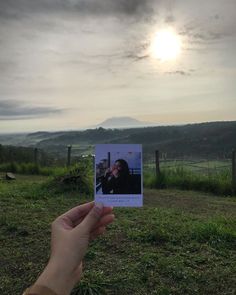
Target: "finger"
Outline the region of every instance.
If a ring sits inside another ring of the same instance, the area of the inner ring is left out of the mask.
[[[113,208],[114,207],[103,207],[103,215],[107,214],[111,212],[112,212]]]
[[[106,215],[110,214],[112,212],[113,208],[114,207],[103,207],[102,217],[101,218]],[[83,217],[79,218],[75,223],[74,221],[74,226],[76,226],[82,222],[85,217],[84,215]]]
[[[74,227],[75,226],[74,223],[79,219],[88,213],[94,205],[94,202],[89,202],[91,203],[86,203],[75,207],[64,213],[58,217],[54,220],[53,224],[58,226],[58,225],[64,228],[65,229],[70,229]]]
[[[75,207],[66,212],[60,216],[58,217],[65,217],[69,219],[73,223],[74,223],[80,218],[84,216],[93,208],[94,204],[94,202],[89,202]]]
[[[103,216],[93,230],[94,230],[100,227],[105,227],[109,224],[113,222],[115,218],[115,215],[113,214],[108,214],[104,216]]]
[[[78,227],[79,227],[83,230],[88,233],[90,233],[95,226],[100,220],[103,215],[103,204],[101,203],[96,203],[95,205],[86,216]]]
[[[104,234],[106,232],[106,228],[104,227],[100,227],[98,228],[91,233],[90,237],[90,241],[94,240],[95,239],[100,235]]]

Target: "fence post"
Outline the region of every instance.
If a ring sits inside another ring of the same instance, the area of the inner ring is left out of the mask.
[[[110,160],[111,158],[110,152],[108,152],[108,168],[110,168],[111,162]]]
[[[67,166],[68,168],[71,164],[71,150],[72,146],[70,145],[68,145],[67,150]]]
[[[0,143],[0,165],[3,161],[3,147]]]
[[[10,147],[9,152],[10,163],[13,164],[14,161],[13,156],[13,152],[12,147]]]
[[[234,148],[232,151],[232,189],[234,193],[236,190],[236,153]]]
[[[35,148],[34,151],[34,164],[37,165],[38,165],[38,148]]]
[[[159,150],[156,150],[155,153],[155,158],[156,172],[156,176],[157,178],[160,174],[160,167],[159,154]]]

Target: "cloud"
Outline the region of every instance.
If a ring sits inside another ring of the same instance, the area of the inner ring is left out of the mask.
[[[58,114],[62,112],[64,110],[49,107],[35,106],[30,106],[26,104],[26,103],[22,101],[8,100],[2,100],[4,101],[0,101],[0,120],[12,120],[25,119],[29,119],[47,116],[51,114]]]
[[[4,73],[5,73],[10,70],[14,69],[16,67],[16,63],[12,61],[8,60],[2,61],[0,59],[0,71]]]
[[[219,32],[216,32],[208,30],[205,30],[204,33],[200,31],[199,33],[199,29],[196,27],[191,27],[185,26],[185,28],[181,31],[178,33],[183,36],[187,36],[192,39],[193,42],[206,41],[213,41],[218,40],[225,36],[226,35]]]
[[[167,15],[165,19],[165,22],[169,24],[174,23],[176,20],[174,16],[172,15]]]
[[[206,41],[211,41],[221,39],[224,35],[217,32],[213,32],[209,31],[209,32],[204,33],[206,34],[200,33],[196,33],[192,34],[192,36],[194,39]]]
[[[33,0],[9,0],[5,1],[0,1],[0,18],[4,19],[11,18],[25,17],[26,14],[33,13],[44,13],[73,12],[78,14],[99,15],[123,15],[134,16],[136,15],[141,16],[146,15],[150,15],[154,13],[154,8],[155,4],[161,2],[161,0]]]
[[[149,55],[147,54],[140,55],[135,52],[130,52],[126,54],[122,57],[129,59],[130,59],[134,61],[139,61],[145,59],[149,57]]]
[[[81,12],[86,12],[90,14],[115,14],[136,15],[151,14],[153,11],[151,4],[154,1],[140,0],[105,0],[101,1],[95,0],[89,0],[85,1],[75,1],[74,8],[78,8],[76,9]]]
[[[191,74],[187,72],[182,70],[178,70],[176,71],[170,71],[165,73],[168,74],[175,74],[183,76],[188,76]]]

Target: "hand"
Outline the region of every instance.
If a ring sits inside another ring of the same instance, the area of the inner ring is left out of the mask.
[[[51,289],[59,295],[68,295],[71,291],[76,283],[80,280],[82,272],[82,260],[88,247],[89,241],[104,233],[107,225],[114,220],[114,216],[112,213],[112,207],[104,207],[100,204],[94,205],[94,202],[90,202],[76,207],[63,214],[57,218],[55,220],[52,224],[51,245],[51,255],[47,266],[44,271],[38,279],[35,284],[45,286]]]
[[[117,167],[117,165],[113,165],[111,168],[111,172],[112,176],[114,176],[116,179],[119,175],[119,171]]]
[[[115,167],[112,171],[112,175],[116,178],[119,176],[119,170],[116,168]]]
[[[112,173],[112,169],[111,168],[107,168],[105,171],[104,175],[105,177]]]

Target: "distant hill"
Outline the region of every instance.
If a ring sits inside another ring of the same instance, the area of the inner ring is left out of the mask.
[[[236,121],[232,122],[215,122],[196,124],[189,124],[181,126],[166,126],[124,129],[105,129],[101,127],[96,129],[90,129],[83,131],[63,132],[57,135],[53,134],[52,138],[50,138],[43,140],[38,143],[39,147],[56,150],[56,148],[60,149],[70,144],[80,146],[82,150],[86,151],[87,147],[91,152],[91,146],[97,143],[139,143],[143,144],[145,155],[152,155],[156,148],[170,157],[178,157],[182,156],[195,157],[221,157],[219,158],[229,157],[232,149],[236,147]]]
[[[168,157],[189,157],[219,158],[230,157],[232,149],[236,147],[236,121],[229,122],[214,122],[195,124],[188,124],[180,126],[164,126],[136,128],[118,129],[106,129],[101,127],[94,129],[88,129],[83,131],[47,132],[31,133],[24,137],[24,146],[32,146],[32,144],[52,153],[60,153],[65,156],[67,145],[72,145],[77,148],[73,153],[89,153],[93,152],[93,148],[96,143],[138,143],[143,144],[144,152],[144,158],[149,158],[153,155],[155,150],[159,149],[161,153],[166,153]],[[1,135],[0,142],[1,143]]]
[[[155,123],[145,122],[140,121],[136,119],[129,117],[113,117],[107,119],[101,123],[96,125],[96,127],[111,128],[129,128],[138,127],[151,126],[156,125]]]

